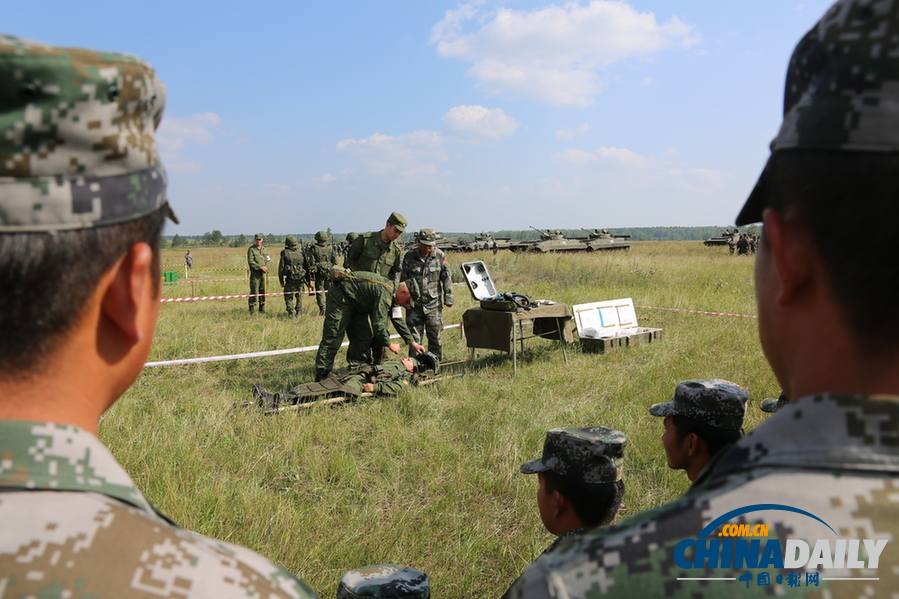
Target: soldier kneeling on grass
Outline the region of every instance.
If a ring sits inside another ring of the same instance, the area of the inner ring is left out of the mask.
[[[266,391],[258,384],[254,384],[252,390],[258,405],[266,409],[271,409],[280,406],[311,402],[323,398],[343,395],[350,399],[366,394],[386,396],[395,395],[406,386],[420,384],[424,381],[436,379],[439,369],[439,361],[433,353],[425,352],[414,358],[409,357],[396,361],[389,361],[380,365],[372,365],[366,364],[352,365],[347,369],[320,381],[296,386],[286,392],[273,394]]]

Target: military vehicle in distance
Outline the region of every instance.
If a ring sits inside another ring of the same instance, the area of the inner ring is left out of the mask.
[[[541,230],[531,226],[530,228],[540,232],[540,240],[531,240],[519,242],[510,246],[513,251],[535,251],[543,253],[554,252],[583,251],[587,248],[578,240],[565,237],[560,230]]]
[[[621,250],[628,251],[631,245],[629,241],[630,235],[613,235],[606,229],[599,230],[597,229],[589,230],[581,228],[588,233],[588,238],[576,238],[586,246],[586,251],[608,251]]]
[[[740,234],[738,229],[734,228],[732,232],[725,228],[723,235],[719,237],[713,237],[706,239],[703,243],[707,246],[720,246],[735,245],[737,240],[739,239]]]
[[[461,242],[456,245],[456,251],[465,251],[467,252],[481,250],[492,250],[495,242],[497,249],[509,249],[512,244],[511,238],[505,237],[494,237],[490,234],[483,233],[479,235],[476,235],[474,240],[469,242]]]

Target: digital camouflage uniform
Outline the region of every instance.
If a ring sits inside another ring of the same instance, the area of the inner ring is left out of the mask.
[[[445,254],[438,248],[433,248],[428,256],[422,256],[417,247],[405,253],[402,262],[400,281],[412,279],[418,283],[420,291],[420,299],[414,303],[411,309],[407,310],[406,323],[415,341],[420,344],[426,335],[428,344],[426,349],[442,360],[442,339],[443,323],[442,314],[443,304],[450,308],[454,302],[452,290],[452,279],[450,269]],[[414,354],[410,347],[410,355]]]
[[[360,336],[368,333],[368,319],[371,319],[374,340],[386,348],[390,343],[387,321],[392,321],[394,327],[406,344],[413,342],[403,316],[392,320],[391,313],[395,286],[392,281],[375,273],[356,271],[351,273],[347,273],[334,280],[328,293],[322,337],[315,359],[316,378],[324,376],[332,370],[335,356],[346,334],[352,344],[354,340],[359,344]],[[365,329],[353,328],[359,321],[364,321]]]
[[[402,249],[395,240],[386,243],[381,240],[380,230],[359,235],[348,248],[344,263],[345,267],[355,271],[374,272],[396,283],[400,272],[402,257]],[[347,355],[348,362],[367,363],[379,362],[380,355],[374,356],[372,348],[371,324],[363,316],[356,316],[351,326],[356,334],[350,337]],[[401,231],[405,229],[406,219],[397,213],[392,213],[387,220]]]
[[[310,598],[315,596],[301,581],[256,553],[242,547],[210,539],[179,528],[151,505],[107,449],[92,434],[71,425],[0,420],[0,524],[0,589],[5,597],[120,597],[173,598],[278,597]]]
[[[71,425],[0,419],[0,593],[1,597],[80,598],[119,597],[157,599],[276,597],[314,598],[314,594],[292,575],[252,551],[183,530],[155,510],[100,441],[87,431]],[[166,90],[149,65],[130,55],[84,49],[61,48],[0,34],[0,231],[13,233],[76,230],[132,221],[162,210],[177,223],[166,196],[166,175],[159,158],[155,136],[166,103]],[[30,402],[52,419],[55,411],[41,394],[42,377],[31,388]],[[9,408],[16,398],[0,398]]]
[[[316,299],[319,309],[320,314],[324,313],[327,292],[330,287],[331,281],[331,269],[336,263],[336,259],[333,248],[330,244],[323,241],[311,246],[308,252],[306,269],[311,277],[314,277],[314,286],[316,293]]]
[[[259,249],[254,245],[249,246],[247,253],[247,260],[249,271],[249,292],[248,305],[250,313],[254,312],[258,303],[259,311],[264,313],[265,309],[266,277],[267,273],[262,271],[262,267],[267,267],[270,263],[271,259],[264,244]]]
[[[682,498],[613,526],[561,544],[556,551],[533,562],[507,592],[510,598],[661,597],[706,598],[760,596],[817,598],[832,597],[895,597],[899,584],[899,396],[821,393],[792,400],[712,461]],[[842,0],[834,4],[797,45],[788,67],[782,128],[771,145],[772,153],[792,149],[855,152],[897,151],[899,66],[895,45],[899,35],[899,3],[892,1]],[[760,221],[773,183],[763,174],[737,218],[737,226]],[[776,548],[791,549],[795,564],[779,569]],[[759,533],[747,534],[755,525],[766,526]],[[748,527],[735,534],[731,525]],[[712,577],[717,580],[680,580]],[[808,374],[783,372],[778,375]]]
[[[391,564],[370,566],[349,571],[342,578],[338,586],[337,599],[431,599],[429,580],[426,574],[413,568]]]
[[[283,287],[286,310],[289,317],[296,317],[302,313],[302,294],[306,281],[306,270],[304,266],[304,258],[300,248],[295,238],[288,236],[285,241],[285,248],[281,250],[278,271],[279,284]]]

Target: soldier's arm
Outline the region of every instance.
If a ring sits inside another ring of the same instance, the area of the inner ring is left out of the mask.
[[[409,377],[401,375],[391,380],[385,381],[381,381],[374,383],[374,392],[378,395],[392,396],[398,394],[403,389],[409,385]]]
[[[349,269],[354,270],[357,263],[363,252],[365,240],[365,236],[361,235],[356,238],[348,248],[344,262],[344,267]]]
[[[443,289],[443,301],[445,306],[449,307],[453,306],[454,302],[452,287],[452,277],[448,262],[445,256],[442,259],[440,279],[441,279],[441,285]]]
[[[400,269],[402,265],[402,251],[399,246],[395,246],[393,250],[395,256],[395,260],[387,276],[387,278],[395,282],[399,281]]]
[[[278,277],[281,288],[285,286],[286,278],[286,266],[285,255],[282,250],[279,261],[278,272]]]

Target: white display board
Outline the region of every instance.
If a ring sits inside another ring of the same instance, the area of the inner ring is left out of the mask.
[[[603,338],[631,334],[638,326],[632,298],[613,300],[575,305],[572,308],[579,337],[584,338]]]

